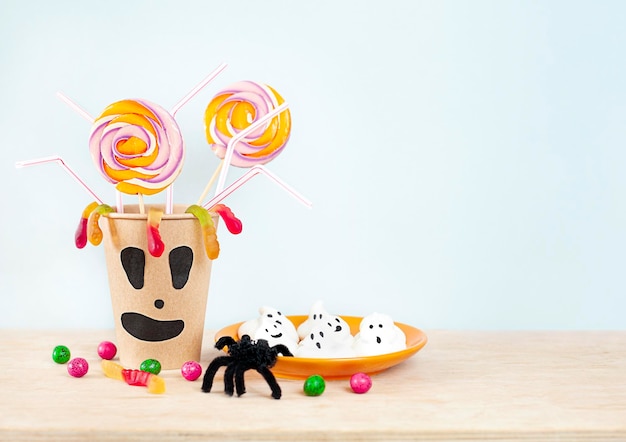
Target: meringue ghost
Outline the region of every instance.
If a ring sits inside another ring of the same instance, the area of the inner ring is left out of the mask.
[[[359,328],[359,332],[354,338],[353,348],[357,356],[370,356],[384,354],[402,350],[406,348],[406,337],[404,333],[400,328],[396,326],[391,317],[385,314],[373,313],[362,319]]]
[[[245,322],[239,327],[238,332],[239,337],[246,335],[250,336],[252,340],[266,339],[271,347],[278,344],[284,344],[293,353],[297,347],[299,339],[297,331],[293,323],[277,309],[268,306],[264,306],[259,309],[259,317]]]

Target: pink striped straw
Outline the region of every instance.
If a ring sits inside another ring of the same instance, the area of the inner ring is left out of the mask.
[[[237,190],[253,177],[260,173],[263,174],[272,180],[293,197],[308,208],[312,208],[312,203],[290,186],[262,165],[255,165],[249,169],[246,173],[236,180],[230,185],[202,206],[206,209],[210,209]]]
[[[213,80],[227,67],[227,63],[221,63],[218,67],[207,76],[172,108],[171,113],[172,116],[175,116],[178,111],[192,98],[198,93],[207,85]]]
[[[89,122],[93,124],[95,120],[91,115],[75,102],[68,97],[60,91],[56,93],[56,96],[67,104],[71,108],[77,113]]]
[[[220,193],[224,188],[226,178],[236,144],[248,135],[279,114],[288,108],[288,102],[284,102],[279,106],[277,107],[231,138],[229,141],[223,161],[224,165],[221,170],[216,188],[216,195]]]
[[[69,167],[61,157],[57,156],[50,156],[31,160],[19,161],[15,163],[15,167],[19,168],[43,164],[53,162],[57,163],[59,165],[82,186],[99,204],[103,204],[103,202],[91,188]]]

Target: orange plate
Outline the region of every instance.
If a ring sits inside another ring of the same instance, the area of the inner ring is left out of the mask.
[[[271,369],[275,376],[288,379],[305,379],[314,374],[318,374],[327,379],[346,379],[358,372],[363,372],[371,375],[376,374],[398,364],[411,357],[427,343],[427,336],[420,330],[408,325],[396,322],[395,324],[406,334],[407,348],[400,351],[374,356],[347,358],[315,358],[285,357],[279,356],[276,365]],[[223,336],[231,336],[235,339],[239,339],[238,330],[242,322],[226,326],[215,334],[216,340]],[[340,316],[350,325],[352,335],[358,334],[361,317],[347,316]],[[303,315],[287,316],[297,328],[309,316]]]

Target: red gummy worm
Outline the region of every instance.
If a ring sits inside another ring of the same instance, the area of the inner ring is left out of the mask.
[[[75,244],[77,248],[81,249],[85,247],[87,243],[87,232],[88,218],[81,217],[79,224],[75,233]]]
[[[148,224],[147,228],[147,232],[148,248],[150,254],[155,257],[159,257],[163,254],[165,246],[161,238],[161,236],[157,226],[155,226]]]
[[[242,229],[242,223],[234,214],[229,207],[223,204],[216,204],[212,209],[221,216],[224,221],[226,226],[230,233],[235,234],[241,233]]]

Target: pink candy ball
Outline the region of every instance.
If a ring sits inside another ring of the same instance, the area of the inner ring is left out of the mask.
[[[109,341],[104,341],[99,344],[97,351],[99,356],[103,359],[110,360],[114,358],[117,352],[117,348],[116,348],[115,344]]]
[[[82,377],[88,372],[89,366],[88,362],[83,358],[78,357],[69,361],[67,367],[68,373],[72,376],[78,378]]]
[[[189,381],[194,381],[199,378],[202,373],[202,367],[198,362],[194,361],[187,361],[182,365],[181,369],[181,373],[184,378]]]
[[[350,385],[353,391],[358,394],[363,394],[370,390],[371,386],[372,386],[372,382],[371,378],[367,374],[359,372],[351,376],[350,381]]]

